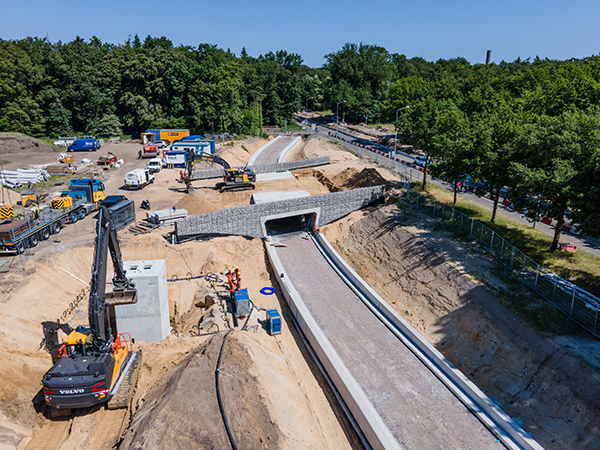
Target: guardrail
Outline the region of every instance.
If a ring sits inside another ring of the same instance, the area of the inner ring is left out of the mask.
[[[523,283],[531,288],[572,320],[600,339],[600,324],[598,323],[600,307],[600,299],[559,277],[553,272],[532,260],[524,253],[488,227],[454,208],[413,190],[408,190],[408,200],[415,203],[417,208],[434,217],[441,219],[452,228],[460,231],[476,242],[495,257],[518,277]]]

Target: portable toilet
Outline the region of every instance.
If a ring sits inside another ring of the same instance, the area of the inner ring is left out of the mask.
[[[250,302],[248,293],[247,289],[241,289],[235,293],[236,310],[237,314],[250,314],[251,309],[250,308]]]
[[[281,334],[281,317],[277,309],[268,309],[267,312],[267,324],[270,335],[274,335]]]

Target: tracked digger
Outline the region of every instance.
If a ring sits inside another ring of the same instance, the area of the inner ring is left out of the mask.
[[[132,280],[127,278],[123,266],[116,228],[106,206],[100,206],[97,225],[89,300],[89,326],[80,326],[70,333],[59,349],[58,359],[54,365],[45,375],[42,381],[45,402],[51,409],[51,416],[55,417],[71,413],[72,409],[85,408],[104,403],[111,409],[127,407],[130,392],[141,363],[141,352],[133,353],[132,348],[133,340],[127,332],[118,333],[113,329],[109,312],[112,305],[137,303],[137,290]],[[115,274],[112,280],[112,293],[106,293],[107,265],[109,252],[112,259]]]
[[[224,169],[223,182],[217,183],[214,189],[218,189],[222,192],[236,190],[242,190],[255,189],[256,173],[251,169],[247,167],[239,168],[232,168],[229,163],[222,158],[215,155],[202,153],[196,155],[193,149],[188,149],[186,156],[186,171],[181,173],[181,180],[186,186],[187,193],[190,193],[193,189],[191,185],[194,162],[202,160],[212,162],[221,165]]]

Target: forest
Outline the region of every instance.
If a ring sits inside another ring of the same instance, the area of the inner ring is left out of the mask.
[[[600,56],[562,61],[541,59],[473,65],[463,58],[430,62],[418,57],[409,58],[375,45],[348,43],[339,50],[324,56],[323,67],[311,68],[304,64],[301,56],[282,50],[252,57],[243,48],[239,56],[210,44],[175,46],[167,37],[141,39],[137,36],[118,46],[95,38],[52,43],[45,39],[0,40],[0,131],[19,132],[33,136],[68,136],[85,133],[98,136],[135,135],[146,128],[188,128],[194,133],[216,133],[259,134],[264,123],[281,125],[302,109],[335,111],[337,103],[345,101],[339,113],[349,122],[393,123],[404,140],[429,157],[423,180],[425,184],[428,171],[456,183],[467,175],[484,183],[481,189],[495,200],[494,219],[501,190],[508,187],[513,205],[527,211],[531,218],[555,217],[559,222],[552,250],[556,249],[564,214],[570,215],[582,231],[598,235],[600,228]]]

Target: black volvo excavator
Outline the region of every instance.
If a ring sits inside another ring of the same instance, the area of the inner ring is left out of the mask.
[[[186,160],[186,168],[185,172],[181,172],[181,180],[186,186],[187,194],[193,190],[191,185],[194,162],[203,160],[215,163],[220,165],[224,168],[223,181],[214,187],[222,192],[232,190],[240,190],[255,189],[256,173],[251,169],[247,167],[241,168],[231,168],[230,164],[222,158],[215,155],[201,154],[195,154],[194,149],[187,149]]]
[[[95,243],[93,267],[89,299],[89,326],[81,326],[71,332],[59,350],[59,359],[42,379],[44,396],[47,405],[51,407],[52,416],[68,414],[71,409],[84,408],[107,402],[109,409],[127,407],[129,390],[134,383],[141,363],[141,352],[133,353],[132,348],[133,341],[128,332],[114,333],[108,312],[110,305],[137,303],[137,291],[132,281],[125,276],[116,228],[106,206],[100,206]],[[112,282],[113,292],[107,296],[106,291],[107,265],[109,252],[112,259],[115,273]]]

